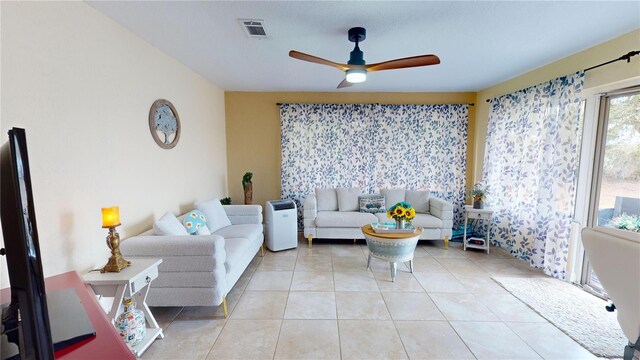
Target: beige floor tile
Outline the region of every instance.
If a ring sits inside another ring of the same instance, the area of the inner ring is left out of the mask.
[[[142,359],[146,360],[149,359],[205,359],[225,324],[225,320],[216,319],[218,320],[174,320],[171,324],[164,332],[164,339],[157,339],[143,355]]]
[[[509,293],[505,292],[496,294],[492,293],[482,293],[474,295],[495,314],[503,321],[524,322],[547,322],[547,320],[542,317],[518,299]]]
[[[486,273],[486,271],[482,268],[466,258],[436,258],[437,261],[446,269],[451,273],[468,274],[470,275]]]
[[[313,243],[312,248],[309,248],[306,239],[304,243],[305,244],[301,244],[298,252],[298,257],[317,256],[331,256],[332,252],[332,245],[327,243],[322,242],[322,240],[318,242],[314,239]]]
[[[389,312],[380,292],[338,292],[335,294],[336,298],[337,311],[339,319],[353,319],[382,320],[391,319]]]
[[[469,292],[457,279],[452,273],[433,273],[415,272],[414,275],[427,293],[438,292],[464,293]]]
[[[333,271],[341,272],[354,271],[367,271],[367,262],[365,256],[333,256],[332,259],[333,267]]]
[[[353,244],[352,240],[344,240],[347,242],[344,244],[332,244],[332,256],[365,256],[361,246]]]
[[[291,286],[291,291],[334,291],[334,285],[333,272],[327,271],[299,271],[295,270]]]
[[[340,347],[337,320],[284,320],[282,325],[275,355],[275,359],[340,359]]]
[[[471,293],[430,293],[429,295],[435,303],[439,309],[449,321],[457,320],[466,321],[499,321],[499,318],[494,314]]]
[[[340,342],[342,359],[407,359],[406,353],[394,325],[392,321],[376,320],[338,320],[339,326]]]
[[[288,296],[288,292],[284,291],[245,291],[233,312],[230,316],[231,319],[282,319],[283,317]]]
[[[232,288],[232,291],[236,290],[237,291],[244,291],[246,288],[251,279],[251,278],[255,272],[250,274],[245,273],[244,272],[236,282]]]
[[[378,287],[372,272],[366,271],[361,272],[334,272],[335,291],[379,291]]]
[[[257,269],[257,271],[293,271],[295,267],[297,257],[288,255],[284,256],[275,256],[271,255],[273,256],[268,256],[263,259]]]
[[[427,253],[436,258],[466,258],[461,252],[454,248],[450,247],[448,250],[430,245],[424,245],[423,248]]]
[[[395,324],[410,359],[440,359],[444,360],[457,359],[476,359],[467,347],[447,321],[395,321]]]
[[[252,275],[257,269],[261,262],[263,258],[258,253],[252,260],[247,267],[244,272],[246,274]]]
[[[424,289],[416,279],[412,273],[406,272],[397,272],[396,275],[395,282],[391,281],[390,271],[373,271],[374,276],[379,287],[380,291],[401,292],[424,292]]]
[[[446,319],[426,293],[400,293],[384,292],[382,295],[393,320],[444,320]]]
[[[598,358],[592,354],[581,346],[576,342],[553,325],[548,323],[507,322],[506,325],[512,330],[540,355],[545,359],[578,359],[585,360]]]
[[[432,257],[424,248],[424,246],[418,245],[415,250],[414,253],[414,258],[417,257]]]
[[[517,335],[502,322],[484,322],[462,321],[450,321],[451,325],[473,353],[479,359],[507,359],[511,360],[522,359],[540,359],[537,353],[532,349]]]
[[[297,258],[295,270],[298,271],[332,271],[332,260],[330,255],[321,255],[317,256],[301,256]]]
[[[471,275],[463,274],[454,274],[458,281],[470,292],[475,294],[482,293],[493,293],[504,294],[508,293],[505,289],[501,287],[498,283],[493,280],[489,274],[482,275],[482,274]]]
[[[183,307],[150,307],[150,310],[157,322],[170,322],[174,320],[179,314],[183,309]]]
[[[289,290],[291,283],[293,271],[257,271],[252,277],[246,288],[247,291],[251,291],[262,290],[266,291],[279,290]]]
[[[450,272],[442,266],[434,257],[428,256],[430,257],[420,257],[414,258],[414,272],[420,272],[433,273],[440,272],[438,273],[446,272]],[[402,264],[398,264],[398,270],[408,271],[408,264],[404,263]]]
[[[282,320],[229,320],[219,336],[207,358],[211,360],[216,359],[273,359],[277,343]]]
[[[335,292],[314,292],[306,291],[302,292],[290,291],[288,298],[284,318],[287,319],[337,319]]]
[[[480,266],[486,271],[491,274],[495,276],[510,275],[523,274],[524,276],[524,271],[509,263],[509,261],[505,259],[497,258],[493,258],[489,260],[483,260],[475,261],[476,264]]]

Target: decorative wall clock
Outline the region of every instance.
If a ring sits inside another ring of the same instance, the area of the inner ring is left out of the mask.
[[[165,149],[170,149],[176,146],[180,137],[181,129],[180,119],[176,110],[172,103],[170,101],[162,99],[158,99],[151,106],[149,114],[149,125],[151,134],[156,143],[161,147]]]

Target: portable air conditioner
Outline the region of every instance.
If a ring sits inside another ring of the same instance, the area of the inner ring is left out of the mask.
[[[271,200],[266,202],[265,211],[265,223],[266,245],[269,250],[273,251],[277,251],[289,249],[297,247],[297,211],[295,202],[291,200]]]

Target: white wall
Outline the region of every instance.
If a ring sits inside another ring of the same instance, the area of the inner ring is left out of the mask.
[[[82,272],[104,265],[110,253],[104,241],[107,231],[101,228],[101,207],[119,204],[123,226],[118,228],[122,238],[137,234],[150,227],[155,219],[167,211],[178,213],[189,211],[194,201],[226,195],[226,155],[224,105],[224,93],[213,84],[82,2],[2,2],[0,10],[1,57],[0,142],[5,143],[7,130],[14,126],[26,128],[37,222],[46,277],[73,269]],[[148,125],[148,110],[157,98],[169,99],[175,106],[182,122],[182,133],[178,145],[170,150],[161,149],[152,139]],[[0,287],[8,286],[6,262],[0,261]]]

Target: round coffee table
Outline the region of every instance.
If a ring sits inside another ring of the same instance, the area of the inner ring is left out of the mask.
[[[367,267],[369,269],[372,256],[390,263],[391,278],[393,283],[395,280],[398,262],[409,262],[409,269],[413,274],[413,258],[417,243],[422,232],[422,228],[417,228],[415,232],[411,233],[376,233],[369,223],[361,228],[366,240],[369,252]]]

